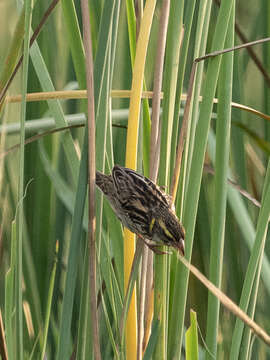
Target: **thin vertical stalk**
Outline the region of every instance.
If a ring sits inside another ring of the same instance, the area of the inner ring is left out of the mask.
[[[199,110],[199,97],[201,92],[204,64],[203,62],[199,62],[197,66],[194,83],[194,87],[193,94],[191,101],[191,115],[190,126],[188,130],[187,141],[186,145],[188,150],[185,152],[184,181],[183,185],[188,184],[191,162],[194,146],[194,142],[196,126],[198,118]],[[212,0],[207,0],[200,3],[196,33],[195,47],[194,52],[194,59],[195,59],[204,54],[205,54],[208,35],[208,30],[209,26]],[[186,195],[185,192],[182,196],[182,200],[184,207],[186,203],[184,197]]]
[[[148,99],[143,98],[143,104],[143,156],[144,174],[149,177],[149,157],[150,135],[150,113]],[[136,28],[136,21],[134,4],[133,0],[126,0],[127,17],[128,25],[129,38],[130,52],[132,68],[134,67],[134,63],[136,50],[136,39],[138,32]],[[146,90],[146,85],[144,80],[143,90]],[[137,24],[139,26],[141,22]],[[142,13],[142,11],[139,12]]]
[[[48,335],[49,323],[51,314],[52,302],[53,292],[54,288],[56,271],[57,265],[58,241],[56,244],[56,252],[54,260],[53,267],[50,278],[48,295],[48,299],[47,304],[45,321],[43,338],[42,351],[41,355],[40,360],[43,360],[45,357],[46,348]]]
[[[5,309],[4,307],[5,315],[5,333],[8,355],[8,359],[13,359],[14,355],[14,351],[15,351],[12,339],[13,339],[12,315],[15,305],[14,286],[14,282],[15,278],[14,276],[16,269],[16,256],[17,252],[16,245],[16,233],[17,233],[15,220],[14,222],[13,220],[11,228],[11,245],[10,256],[10,268],[6,275],[5,280]]]
[[[254,317],[257,303],[256,301],[258,293],[260,282],[261,269],[263,256],[263,250],[262,252],[259,260],[258,267],[255,277],[255,281],[252,289],[251,298],[251,304],[249,305],[248,314],[253,321]],[[241,344],[241,351],[239,355],[239,360],[246,360],[251,359],[252,349],[252,345],[251,336],[253,335],[251,329],[247,327],[244,330],[243,336]]]
[[[150,178],[155,182],[157,181],[158,167],[159,163],[160,143],[157,139],[160,139],[160,128],[159,124],[162,81],[164,60],[168,24],[170,4],[170,0],[163,0],[158,37],[158,42],[156,59],[154,81],[154,90],[152,105],[151,139],[150,144]],[[141,344],[142,336],[139,331],[138,342],[140,345],[139,350],[143,352],[147,344],[147,339],[149,338],[151,321],[153,314],[153,305],[151,298],[153,283],[153,253],[146,247],[144,247],[143,261],[146,257],[146,262],[142,261],[142,280],[146,277],[145,288],[145,306],[144,310],[145,324],[145,332],[143,342]]]
[[[169,172],[170,168],[171,145],[173,122],[175,107],[175,101],[180,51],[183,34],[183,21],[184,1],[172,0],[170,3],[170,15],[168,27],[166,50],[166,59],[164,69],[164,78],[163,89],[164,93],[161,136],[161,153],[164,155],[160,158],[159,181],[163,186],[167,186],[169,182],[170,176]],[[154,311],[154,317],[161,321],[157,344],[154,354],[154,359],[162,359],[167,358],[167,340],[168,302],[168,289],[167,285],[168,265],[168,256],[164,255],[155,257]]]
[[[266,0],[264,0],[262,5],[263,15],[264,33],[269,35],[270,31],[270,3]],[[269,100],[270,94],[270,87],[268,84],[264,84],[264,106],[265,112],[269,114],[270,110],[270,104],[268,100]],[[270,45],[263,47],[264,65],[266,69],[270,69]],[[266,140],[270,141],[270,125],[267,121],[265,124]]]
[[[23,207],[24,187],[24,153],[25,131],[26,104],[26,100],[28,76],[29,54],[30,35],[32,16],[33,0],[26,0],[25,2],[24,43],[24,52],[22,80],[22,95],[21,116],[20,139],[20,149],[19,172],[18,197],[18,222],[17,245],[17,256],[16,279],[16,314],[15,318],[17,347],[16,346],[17,359],[23,359],[23,323],[22,300],[22,283],[23,279],[22,268],[22,253],[23,231],[23,223],[24,211]]]
[[[190,116],[190,111],[191,101],[193,93],[194,81],[197,67],[197,63],[193,63],[190,76],[188,89],[186,103],[184,111],[182,126],[180,133],[176,151],[175,164],[174,170],[172,178],[170,190],[170,194],[172,197],[173,201],[175,201],[176,195],[177,190],[179,181],[182,158],[184,147],[188,129]]]
[[[159,162],[160,144],[158,144],[158,136],[160,133],[160,128],[159,124],[160,112],[161,95],[164,61],[167,33],[169,16],[170,6],[170,0],[163,0],[158,37],[158,42],[156,59],[154,79],[154,83],[152,105],[152,114],[151,119],[152,123],[151,130],[150,155],[150,178],[156,182],[158,169]]]
[[[68,358],[71,321],[71,318],[74,301],[75,287],[78,269],[80,244],[78,241],[81,237],[83,217],[87,190],[87,132],[85,131],[83,143],[82,154],[80,164],[79,178],[77,186],[73,220],[72,221],[72,228],[67,265],[67,270],[63,302],[61,313],[60,328],[60,335],[58,343],[57,356],[58,360]],[[104,71],[96,68],[101,65],[104,69],[106,62],[106,55],[108,38],[99,42],[96,57],[97,65],[95,68],[95,108],[98,112],[100,101],[101,88],[104,84]],[[70,45],[74,47],[73,56],[78,56],[77,60],[81,68],[85,70],[85,61],[81,62],[82,56],[76,52],[77,47],[75,43]],[[82,75],[76,74],[79,82],[81,81],[86,82]],[[67,28],[70,31],[80,32],[75,25],[75,28]],[[86,339],[88,343],[92,341],[92,335]],[[72,7],[67,10],[74,11],[74,7]],[[80,87],[84,87],[84,83],[80,83]],[[72,21],[72,24],[76,25],[76,21]],[[76,13],[72,16],[76,19]],[[80,38],[79,33],[76,38]],[[74,36],[70,35],[71,39]]]
[[[177,147],[175,164],[181,160],[184,164],[180,168],[182,171],[181,176],[182,184],[182,191],[180,195],[179,202],[181,206],[181,218],[183,221],[184,226],[186,226],[183,216],[186,202],[186,192],[189,176],[190,166],[193,148],[195,126],[197,122],[197,118],[199,102],[199,97],[201,86],[201,82],[203,70],[203,63],[193,64],[191,71],[188,93],[192,93],[190,100],[187,98],[184,112],[183,123],[186,123],[185,116],[189,116],[187,120],[188,124],[185,146],[186,150],[182,161],[178,156],[182,157],[182,150],[179,144]],[[177,272],[180,270],[178,263],[176,266],[172,267],[176,274],[174,284],[172,281],[173,290],[173,294],[171,302],[169,329],[169,347],[169,358],[172,358],[177,350],[179,357],[181,350],[179,345],[179,331],[177,330],[179,323],[173,320],[178,317],[178,305],[182,298],[182,294],[179,290],[181,274]],[[205,53],[209,22],[211,10],[211,0],[200,2],[198,13],[195,42],[194,56],[195,60],[201,54]],[[188,32],[185,27],[185,37]],[[175,181],[173,178],[172,183],[172,187]],[[181,150],[180,155],[177,149]],[[188,107],[190,107],[190,111],[188,111]]]
[[[2,360],[8,360],[8,356],[7,347],[5,336],[5,330],[2,315],[1,309],[0,311],[0,353]]]
[[[154,0],[148,0],[146,3],[139,33],[135,58],[132,85],[132,95],[130,101],[130,107],[128,125],[126,151],[126,166],[136,170],[137,163],[137,150],[138,138],[139,120],[141,96],[143,85],[144,70],[148,43],[156,1]],[[135,334],[136,324],[136,313],[135,292],[133,292],[130,305],[130,309],[128,313],[126,328],[126,355],[128,359],[136,359],[137,339],[137,331]],[[128,286],[128,279],[130,275],[133,257],[135,250],[135,243],[134,245],[135,236],[125,227],[124,232],[124,284],[126,290]]]
[[[141,360],[142,358],[143,348],[144,326],[144,325],[145,303],[147,298],[146,296],[146,292],[147,278],[152,275],[147,272],[151,269],[148,270],[148,263],[149,265],[148,259],[151,254],[150,255],[150,251],[144,244],[143,248],[142,261],[141,269],[140,290],[139,306],[138,319],[138,331],[137,352],[137,360]],[[152,270],[152,274],[153,276],[153,272]]]
[[[149,286],[150,279],[152,278],[153,270],[149,269],[149,260],[151,263],[151,255],[148,250],[144,243],[140,245],[143,247],[143,250],[141,271],[140,294],[139,302],[138,323],[137,357],[137,359],[142,358],[143,338],[144,330],[143,323],[145,311],[145,300],[147,303],[147,292],[146,287]],[[138,38],[140,27],[141,22],[143,14],[143,1],[138,1],[136,5],[136,12],[132,1],[126,1],[127,10],[128,16],[129,40],[130,44],[131,60],[132,65],[134,68],[135,50],[136,38]],[[143,101],[143,120],[144,118],[143,127],[143,136],[144,148],[143,146],[144,154],[144,172],[147,173],[149,168],[148,163],[149,159],[148,152],[145,157],[145,150],[149,148],[144,144],[148,142],[148,132],[147,125],[149,125],[149,117],[150,119],[149,110],[149,106],[148,102],[145,98]],[[146,272],[148,275],[146,278]],[[136,19],[135,16],[135,11],[136,13]],[[148,267],[148,270],[145,269]],[[137,241],[141,241],[140,239]]]
[[[186,203],[184,214],[184,222],[186,229],[186,256],[189,262],[191,258],[197,211],[205,153],[209,129],[213,103],[219,71],[221,57],[216,57],[209,62],[203,92],[203,100],[201,106],[199,118],[196,129],[194,144],[194,152],[192,157],[189,181],[187,186]],[[175,356],[181,352],[184,318],[185,313],[189,273],[180,262],[177,267],[175,289],[178,294],[174,297],[178,299],[176,318],[174,318],[176,325],[175,344],[173,352]],[[232,0],[222,3],[217,21],[212,47],[214,50],[223,48],[232,6]]]
[[[227,181],[230,141],[231,106],[232,88],[233,64],[233,52],[224,55],[222,59],[219,82],[217,131],[216,138],[215,180],[214,207],[213,213],[211,241],[210,262],[210,267],[209,280],[213,282],[219,288],[221,283],[223,260],[224,236],[227,199]],[[209,352],[206,353],[206,359],[210,359],[213,355],[216,357],[217,351],[217,341],[218,329],[219,311],[220,305],[219,301],[213,294],[209,292],[208,299],[207,326],[206,341]],[[225,45],[226,48],[232,47],[234,43],[234,12],[232,10]]]
[[[268,166],[264,184],[262,200],[262,204],[259,215],[257,224],[255,240],[249,261],[240,300],[239,306],[242,310],[246,312],[250,304],[251,308],[251,313],[252,317],[255,314],[252,314],[254,304],[250,303],[250,299],[252,291],[252,289],[259,290],[256,287],[256,280],[255,276],[259,276],[261,273],[262,260],[261,257],[264,251],[265,244],[269,221],[270,213],[270,193],[269,189],[270,179],[270,162],[268,162]],[[230,359],[234,360],[239,358],[240,354],[240,348],[243,335],[244,325],[237,319],[233,333],[231,349],[230,355]],[[257,296],[255,293],[252,300],[256,303]]]
[[[167,44],[166,59],[164,71],[164,81],[163,86],[164,96],[163,105],[162,122],[161,145],[161,151],[164,155],[160,158],[160,181],[163,186],[167,186],[169,181],[170,160],[172,131],[175,106],[175,101],[177,81],[178,70],[180,50],[183,36],[183,17],[184,5],[182,1],[174,0],[170,4],[170,10],[171,8],[167,39]]]
[[[76,14],[75,6],[73,0],[62,0],[61,5],[63,10],[64,18],[67,27],[67,31],[68,43],[70,44],[70,48],[76,74],[77,79],[79,83],[80,89],[85,89],[86,85],[86,74],[84,56],[84,52],[83,45],[79,28],[78,20]]]
[[[96,360],[101,359],[98,326],[97,299],[96,298],[96,255],[95,232],[96,225],[95,208],[95,184],[96,162],[95,158],[96,154],[95,149],[95,115],[94,92],[93,65],[92,42],[91,38],[90,23],[88,0],[81,0],[83,28],[83,40],[85,52],[86,72],[87,95],[88,113],[88,180],[89,186],[88,197],[89,207],[88,230],[89,263],[89,275],[90,297],[90,301],[92,325],[94,356]]]
[[[187,68],[186,64],[188,51],[190,47],[190,36],[193,23],[193,17],[195,8],[196,0],[192,0],[187,2],[185,9],[184,20],[184,31],[183,42],[182,42],[180,55],[177,85],[176,94],[175,110],[174,115],[173,125],[172,142],[171,147],[173,151],[171,153],[171,173],[175,163],[175,150],[178,139],[178,133],[179,125],[181,124],[179,120],[180,116],[181,102],[181,97],[183,85],[184,78]],[[179,195],[183,198],[184,187],[182,187],[182,194]],[[181,217],[182,215],[182,209],[183,207],[181,203],[180,212]],[[202,20],[197,19],[201,22]]]
[[[258,290],[260,282],[260,278],[262,270],[263,259],[264,255],[263,247],[259,258],[254,284],[252,290],[252,298],[249,305],[249,309],[248,314],[251,318],[252,319],[254,319],[254,317],[256,306],[256,302],[258,294]],[[251,332],[249,328],[247,328],[245,333],[243,337],[242,344],[243,351],[241,351],[241,359],[246,359],[248,358],[248,354],[252,351],[251,346]],[[262,199],[262,203],[264,203],[267,192],[269,192],[269,188],[270,168],[270,161],[268,161],[267,172],[266,171],[265,181],[263,189]]]

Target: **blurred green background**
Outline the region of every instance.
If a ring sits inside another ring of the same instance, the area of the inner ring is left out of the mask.
[[[68,263],[79,163],[83,145],[84,127],[45,136],[25,147],[24,183],[25,187],[23,245],[22,251],[24,316],[23,321],[23,357],[37,359],[42,352],[46,311],[50,314],[48,337],[45,344],[47,360],[57,358],[61,334],[62,308]],[[107,111],[104,124],[97,120],[97,151],[103,162],[96,161],[108,173],[114,163],[124,165],[126,140],[127,116],[120,111],[128,109],[129,99],[108,99],[110,90],[131,89],[132,72],[126,2],[115,1],[111,24],[104,14],[109,2],[93,0],[89,2],[95,64],[95,79],[103,80],[96,87],[100,86],[107,95],[101,94],[96,109]],[[98,215],[98,256],[98,298],[102,358],[107,359],[125,357],[118,347],[119,337],[117,329],[123,298],[123,246],[121,226],[105,200],[104,209]],[[266,174],[270,148],[270,132],[269,121],[239,109],[232,108],[228,176],[260,202],[267,195],[269,179]],[[45,91],[46,68],[56,91],[85,88],[73,63],[80,60],[81,54],[71,53],[71,48],[76,48],[71,37],[74,32],[67,15],[67,3],[59,3],[42,29],[37,41],[44,63],[34,50],[29,63],[28,92]],[[258,219],[261,214],[258,207],[241,195],[237,189],[228,184],[228,200],[225,217],[224,253],[220,250],[219,258],[222,265],[221,289],[234,301],[239,303],[255,237],[263,227]],[[189,325],[189,308],[196,310],[199,328],[199,358],[210,357],[220,359],[237,358],[232,353],[236,342],[243,347],[238,358],[260,359],[270,359],[269,347],[245,330],[237,341],[233,336],[236,318],[222,306],[217,317],[217,336],[205,344],[209,316],[208,291],[191,275],[189,283],[184,327]],[[12,236],[11,229],[18,205],[19,151],[15,150],[0,160],[0,287],[0,307],[6,328],[7,307],[11,305],[11,331],[6,333],[8,347],[16,346],[16,306],[7,289],[7,274],[10,269],[16,269],[16,259],[11,263]],[[187,41],[187,61],[180,59],[176,65],[183,74],[183,84],[178,76],[177,94],[186,93],[194,54],[202,55],[211,51],[216,32],[219,8],[215,2],[191,1],[171,1],[171,16],[169,20],[169,36],[173,37],[173,27],[176,21],[184,23],[185,37],[190,25],[190,37]],[[77,259],[74,271],[75,293],[71,300],[71,326],[65,331],[68,358],[93,358],[89,320],[85,325],[82,318],[88,318],[85,270],[87,268],[86,219],[77,242]],[[269,84],[256,65],[247,50],[234,52],[233,59],[232,101],[252,107],[270,115]],[[198,211],[194,214],[196,223],[192,256],[192,262],[208,277],[214,224],[213,219],[216,211],[215,176],[204,171],[198,197]],[[248,1],[238,0],[235,9],[235,22],[250,42],[270,35],[270,5],[268,0]],[[81,120],[86,109],[85,100],[58,100],[33,102],[27,104],[26,120],[33,120],[39,123],[39,130],[26,130],[26,138],[47,130],[44,119],[55,119],[56,127],[60,127],[61,115],[73,115]],[[262,270],[255,267],[252,274],[261,275],[259,283],[252,283],[250,288],[251,300],[247,308],[250,315],[255,311],[255,319],[266,331],[270,332],[269,283],[270,269],[269,265],[270,245],[266,238]],[[172,313],[179,312],[174,287],[179,279],[174,280],[180,273],[173,255],[167,266],[168,287],[166,291],[167,302],[166,351],[168,359],[184,358],[184,345],[175,350],[175,343],[183,337],[174,328]],[[16,0],[0,1],[0,72],[5,71],[4,65],[20,14]],[[147,56],[145,78],[147,91],[153,89],[155,59],[162,0],[156,4]],[[217,105],[213,106],[210,133],[204,161],[215,169],[214,154],[218,115]],[[148,153],[146,128],[147,118],[142,115],[139,140],[138,169],[146,171],[145,158]],[[20,122],[20,104],[8,103],[1,110],[1,126]],[[203,5],[210,16],[209,27],[204,52],[197,33]],[[270,45],[266,43],[252,47],[269,77],[270,59]],[[0,132],[0,152],[19,142],[19,131],[12,133],[8,127]],[[47,2],[35,1],[31,28],[36,28],[48,6]],[[184,210],[183,219],[187,219],[189,199],[185,189],[185,204],[182,210],[181,198],[183,178],[181,178],[176,205],[178,217]],[[9,96],[21,94],[22,69],[20,69],[8,91]],[[176,95],[173,126],[182,121],[184,102],[178,107],[179,100]],[[110,57],[102,52],[101,33],[105,36],[110,24],[112,31],[108,36]],[[161,153],[161,158],[174,159],[178,129],[172,136],[170,154]],[[205,61],[202,70],[202,85],[198,82],[198,92],[207,80],[210,61]],[[73,145],[71,150],[77,162],[72,171],[66,149],[70,139]],[[167,41],[164,78],[169,79],[167,64],[173,51]],[[195,124],[200,118],[200,111],[194,99],[192,116]],[[228,80],[218,79],[216,97],[228,84]],[[193,148],[185,149],[188,159],[187,170],[192,164]],[[75,2],[78,23],[81,30],[81,17],[80,2]],[[105,71],[100,59],[104,62],[108,78],[108,88],[99,72]],[[174,164],[171,160],[167,177],[171,179]],[[52,305],[48,304],[50,286],[53,286]],[[182,18],[177,19],[177,6],[182,7]],[[52,278],[54,262],[57,257],[56,276]],[[161,168],[159,183],[168,190],[168,184],[163,184]],[[234,33],[235,44],[240,44],[239,33]],[[194,8],[193,18],[188,14],[193,3]],[[197,141],[193,132],[188,141]],[[18,357],[9,348],[11,359]],[[55,251],[56,241],[60,245],[56,256]],[[97,201],[103,203],[98,193]],[[115,11],[119,5],[119,14]]]

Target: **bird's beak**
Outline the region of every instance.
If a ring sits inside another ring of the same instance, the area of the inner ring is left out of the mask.
[[[179,242],[178,244],[177,242],[176,248],[178,249],[182,256],[184,256],[185,252],[185,248],[184,239],[181,238]]]

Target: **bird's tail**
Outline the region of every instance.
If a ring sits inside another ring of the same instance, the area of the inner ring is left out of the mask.
[[[113,183],[111,175],[107,175],[102,173],[98,171],[96,171],[96,184],[102,192],[106,195],[111,191],[110,189],[113,185]]]

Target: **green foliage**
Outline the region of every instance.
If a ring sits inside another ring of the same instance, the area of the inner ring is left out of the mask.
[[[198,327],[196,314],[195,312],[191,310],[190,313],[190,326],[186,332],[186,359],[189,360],[198,360],[199,356],[198,351],[198,334],[197,327]]]
[[[253,107],[265,113],[269,113],[269,89],[263,86],[267,82],[245,49],[198,63],[193,90],[187,135],[176,202],[176,211],[186,229],[186,257],[264,328],[270,332],[269,286],[270,250],[267,231],[270,212],[269,185],[269,122],[241,110],[230,110],[230,100]],[[9,359],[35,358],[60,359],[92,359],[91,314],[89,310],[89,258],[87,238],[87,131],[82,127],[49,135],[0,158],[0,287],[0,304]],[[260,339],[253,341],[249,329],[226,310],[187,271],[174,254],[154,256],[155,312],[143,359],[160,358],[184,358],[184,350],[193,359],[192,351],[209,359],[246,359],[256,352],[262,360],[269,358],[270,350]],[[188,88],[191,65],[194,59],[206,53],[232,46],[240,41],[234,29],[235,20],[244,30],[249,41],[265,37],[269,28],[269,2],[261,0],[247,7],[244,0],[238,1],[234,19],[234,0],[221,1],[220,9],[213,1],[172,0],[169,21],[163,78],[162,125],[159,183],[168,192],[171,184],[184,104],[180,97]],[[85,57],[82,41],[81,16],[79,2],[63,0],[50,16],[49,21],[27,55],[31,15],[36,25],[44,11],[44,4],[35,2],[33,14],[26,0],[22,13],[16,15],[16,5],[10,2],[0,5],[4,15],[1,27],[0,87],[5,86],[24,46],[25,58],[21,77],[16,75],[8,94],[26,94],[26,90],[45,92],[72,88],[85,89]],[[128,108],[128,100],[110,98],[111,90],[131,89],[138,12],[131,1],[93,0],[90,6],[93,44],[96,127],[96,163],[99,170],[109,173],[115,162],[124,165],[127,122],[120,112]],[[123,261],[123,233],[121,225],[105,199],[97,191],[96,204],[97,295],[102,359],[125,359],[122,320],[126,318]],[[86,100],[54,100],[44,102],[15,104],[7,103],[1,108],[0,153],[24,138],[24,133],[8,132],[9,124],[32,120],[41,125],[37,132],[43,132],[48,117],[52,118],[56,127],[68,126],[67,114],[82,119],[81,113],[86,111]],[[149,173],[149,154],[150,132],[149,107],[151,100],[142,100],[141,142],[138,167]],[[147,90],[153,90],[154,70],[158,29],[162,0],[156,7],[147,58],[145,75]],[[193,336],[183,345],[185,321],[191,307],[196,311],[197,321],[191,319]],[[233,179],[253,197],[263,202],[260,209],[240,194],[239,188],[227,183],[227,178]],[[269,44],[263,44],[263,66],[269,70]],[[137,257],[131,285],[140,279],[140,263]],[[214,168],[214,176],[204,172],[205,161]],[[213,107],[213,97],[220,99],[217,108]],[[203,339],[197,336],[197,323]],[[50,41],[51,32],[56,32],[54,40]],[[182,47],[180,41],[183,27],[184,31]],[[55,255],[56,242],[60,248]],[[25,136],[35,135],[33,130]]]

